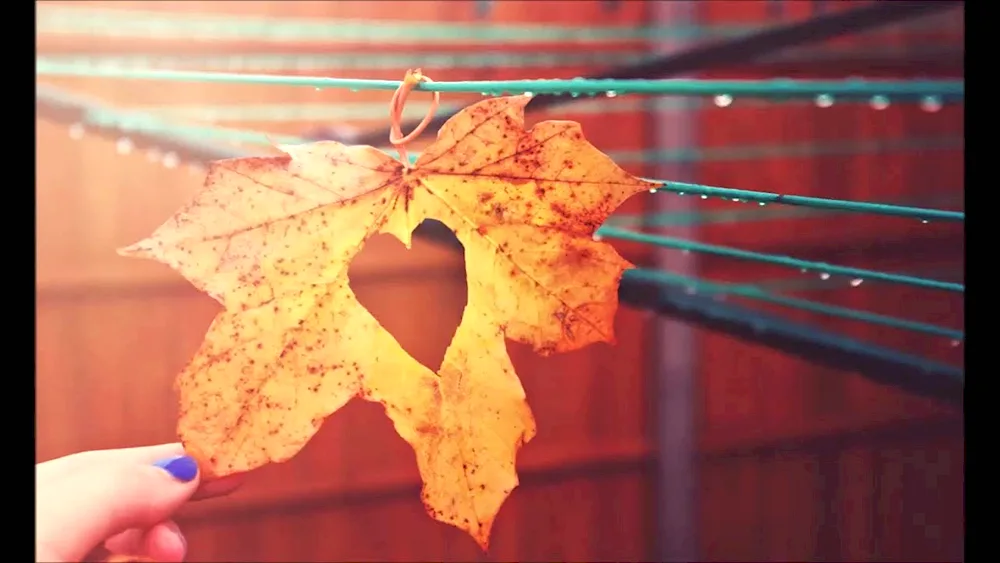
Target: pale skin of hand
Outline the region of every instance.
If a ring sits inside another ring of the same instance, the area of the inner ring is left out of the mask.
[[[180,480],[155,463],[185,455],[182,446],[176,443],[145,447],[84,452],[36,464],[36,561],[67,563],[87,560],[103,549],[114,555],[137,556],[165,563],[183,561],[186,554],[186,541],[171,517],[189,501],[228,494],[239,485],[239,479],[229,478],[202,484],[198,476],[192,473]]]

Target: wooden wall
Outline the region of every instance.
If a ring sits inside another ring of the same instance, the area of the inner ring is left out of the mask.
[[[964,553],[964,442],[961,412],[844,374],[716,334],[703,333],[700,340],[701,380],[700,542],[703,557],[710,560],[960,561]],[[923,201],[924,206],[963,209],[963,150],[934,149],[807,157],[785,155],[700,164],[696,181],[711,185],[866,201]],[[709,242],[837,264],[935,277],[963,275],[964,237],[962,226],[858,215],[705,226],[700,237]],[[879,111],[864,103],[756,105],[735,100],[731,106],[701,111],[700,144],[704,148],[751,144],[774,145],[963,137],[963,110],[961,104],[930,113],[913,104],[893,104]],[[857,288],[834,276],[825,290],[801,292],[798,297],[952,327],[963,327],[964,302],[960,295],[864,281]],[[871,342],[961,365],[964,350],[947,339],[772,307],[761,307]],[[961,10],[937,19],[918,33],[898,28],[833,42],[833,47],[863,49],[871,53],[919,48],[961,47]],[[701,273],[707,278],[746,282],[777,278],[819,281],[820,271],[807,273],[735,260],[704,259]],[[755,22],[774,17],[765,2],[705,2],[701,19],[705,25]],[[782,18],[788,21],[811,16],[816,3],[786,1]],[[705,209],[746,209],[746,204],[708,200]],[[829,9],[850,9],[858,3],[828,3]],[[898,72],[894,78],[915,78]]]
[[[258,471],[233,497],[194,505],[182,517],[193,561],[470,560],[650,560],[654,555],[652,416],[648,408],[650,316],[622,308],[617,327],[620,343],[542,360],[516,345],[510,348],[539,424],[539,436],[523,450],[519,465],[522,484],[501,511],[488,559],[460,532],[430,520],[421,510],[414,457],[375,405],[355,401],[333,416],[297,459]],[[964,450],[960,412],[714,334],[699,332],[699,537],[703,560],[958,560],[962,558]],[[156,153],[119,154],[114,138],[71,139],[66,126],[38,120],[37,460],[82,450],[172,441],[176,406],[171,381],[196,348],[218,306],[163,266],[117,256],[113,250],[148,234],[199,187],[202,177],[184,165],[168,169]],[[373,240],[351,268],[352,283],[359,297],[415,357],[429,366],[440,361],[466,299],[462,258],[419,243],[408,253],[392,240]],[[715,185],[872,200],[908,195],[962,194],[960,151],[842,157],[765,159],[704,163],[693,180]],[[708,241],[878,269],[961,268],[961,231],[941,225],[841,217],[833,221],[789,221],[707,227],[701,236]],[[893,105],[881,112],[846,103],[822,110],[798,105],[743,105],[737,100],[731,107],[701,111],[699,139],[703,147],[961,134],[961,108],[929,113]],[[89,79],[44,79],[51,84],[125,106],[285,102],[388,101],[388,93]],[[87,2],[112,8],[257,14],[290,17],[346,17],[433,21],[479,21],[473,2]],[[807,297],[960,327],[963,301],[946,295],[867,283]],[[635,24],[645,20],[643,2],[574,2],[494,2],[488,21],[574,24]],[[276,49],[258,44],[149,42],[66,36],[43,36],[38,48],[54,52],[136,51],[237,52]],[[640,113],[601,115],[577,113],[570,104],[557,117],[581,121],[590,140],[604,150],[642,150],[649,121]],[[793,313],[794,317],[896,347],[961,363],[962,350],[943,342],[876,327]],[[775,16],[760,2],[705,2],[703,23],[760,23]],[[703,273],[708,278],[747,281],[790,274],[744,262],[704,260]],[[531,78],[531,70],[484,69],[471,72],[426,68],[432,78]],[[298,135],[317,123],[246,123],[237,126]],[[333,70],[328,75],[397,79],[404,71]],[[785,18],[808,17],[807,2],[785,2]],[[284,49],[348,51],[371,47],[315,44]],[[583,75],[586,67],[545,70],[551,78]],[[644,248],[621,246],[628,257],[642,262]],[[570,50],[573,46],[525,46],[519,50]],[[645,195],[624,211],[643,210]],[[738,205],[708,201],[705,209]],[[385,125],[356,119],[359,127]],[[479,98],[450,96],[451,103]]]
[[[37,459],[42,460],[86,449],[128,446],[173,441],[176,406],[172,378],[193,354],[218,306],[164,266],[116,256],[115,249],[149,234],[198,188],[203,177],[185,165],[169,169],[142,150],[119,155],[115,139],[86,134],[82,140],[71,140],[66,125],[38,121]],[[518,465],[522,483],[503,508],[494,530],[492,560],[639,560],[651,557],[650,447],[645,410],[646,336],[650,316],[623,309],[617,319],[618,346],[597,345],[576,353],[543,359],[513,344],[510,350],[539,424],[539,436],[522,450]],[[232,498],[199,503],[181,516],[194,561],[473,560],[482,558],[470,538],[425,516],[418,494],[419,481],[413,455],[377,406],[356,400],[328,420],[320,432],[292,462],[260,469]],[[373,239],[351,267],[352,284],[360,299],[418,360],[438,366],[466,300],[462,257],[418,242],[409,253],[391,238]],[[391,93],[87,79],[52,79],[45,82],[121,105],[365,101],[388,101]],[[113,8],[422,20],[473,20],[473,3],[368,2],[114,3]],[[574,116],[571,110],[565,117],[580,119],[592,140],[605,149],[639,150],[644,136],[641,115]],[[555,3],[528,8],[526,3],[504,2],[494,7],[494,21],[608,21],[598,4],[567,11]],[[40,40],[43,49],[81,52],[113,48],[142,52],[150,46],[113,40],[49,36]],[[328,75],[400,79],[406,68],[387,72],[328,70]],[[316,123],[281,123],[271,132],[299,134]],[[613,16],[623,22],[638,22],[642,11],[633,5]],[[434,79],[471,78],[446,69],[425,69]],[[489,78],[526,77],[504,69],[492,69]],[[571,78],[589,69],[562,68],[558,75]],[[383,122],[354,122],[361,127],[389,126]],[[234,46],[209,44],[201,49],[230,49]]]

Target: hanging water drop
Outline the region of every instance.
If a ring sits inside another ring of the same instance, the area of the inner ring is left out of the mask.
[[[322,88],[320,87],[316,87],[313,89],[317,92],[321,92],[322,90]]]
[[[79,123],[73,123],[69,128],[69,135],[71,139],[78,140],[82,139],[85,133],[83,125]]]
[[[920,108],[924,111],[932,113],[936,112],[942,109],[942,103],[941,99],[935,96],[927,96],[921,100],[920,104]]]
[[[649,193],[653,194],[657,193],[657,188],[654,187],[649,189]]]
[[[738,203],[740,202],[740,199],[738,198],[732,198],[732,201]]]
[[[731,105],[733,101],[732,95],[725,94],[715,96],[714,101],[715,105],[721,108],[727,107]]]
[[[614,90],[610,90],[605,93],[606,97],[611,98],[617,97],[618,93]]]
[[[819,274],[819,276],[821,280],[826,280],[830,279],[831,275],[828,273],[824,272]]]
[[[602,239],[601,235],[594,233],[592,236],[592,240],[596,242],[600,242]]]
[[[958,340],[951,340],[950,343],[951,347],[957,347],[962,343]]]
[[[709,196],[704,194],[700,196],[702,200],[707,200]]]
[[[800,273],[804,273],[803,274],[808,272],[808,269],[806,268],[800,268]]]
[[[834,104],[834,100],[833,96],[826,94],[822,94],[816,97],[815,102],[816,106],[820,108],[829,108]]]
[[[682,249],[681,252],[682,255],[690,255],[691,251],[688,249]]]
[[[873,110],[884,110],[891,104],[888,98],[884,96],[879,95],[872,98],[870,104]]]
[[[534,93],[529,91],[527,91],[523,93],[524,96],[530,98],[534,96]]]
[[[857,287],[861,285],[863,283],[863,279],[859,278],[857,278],[850,281],[850,285],[853,287]]]
[[[125,155],[131,153],[133,148],[133,144],[131,140],[125,137],[119,139],[116,143],[116,149],[119,154]]]
[[[685,196],[686,194],[685,192],[681,191],[676,193],[678,194],[677,195],[681,196]]]
[[[764,202],[758,202],[758,205],[762,207],[766,206],[768,204]]]
[[[179,163],[179,159],[176,153],[171,152],[167,152],[163,157],[162,161],[163,165],[167,168],[176,168]]]
[[[924,224],[928,224],[929,222],[929,221],[925,219],[920,221],[922,222],[920,223]]]

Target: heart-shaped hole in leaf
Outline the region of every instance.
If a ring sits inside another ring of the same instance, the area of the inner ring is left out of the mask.
[[[436,251],[443,243],[457,246],[456,254],[462,256],[462,246],[451,232],[437,221],[433,221],[435,234],[442,231],[447,240],[431,242],[422,237],[415,236],[410,251],[393,235],[383,234],[373,236],[352,263],[348,271],[350,286],[359,302],[397,341],[408,354],[432,371],[438,370],[460,322],[467,299],[467,291],[463,258],[460,267],[435,265],[427,266],[412,261],[405,253],[423,254],[425,250]],[[405,264],[398,267],[372,267],[367,274],[363,264],[394,264]]]

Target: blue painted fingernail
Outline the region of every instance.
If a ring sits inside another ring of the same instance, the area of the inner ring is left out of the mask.
[[[191,456],[182,455],[164,459],[154,463],[155,466],[163,469],[169,473],[177,480],[183,482],[188,482],[192,480],[197,476],[198,472],[197,462]]]

